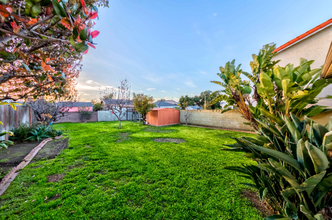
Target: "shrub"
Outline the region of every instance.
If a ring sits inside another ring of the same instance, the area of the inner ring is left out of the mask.
[[[324,106],[315,105],[317,101],[316,97],[326,86],[330,84],[332,80],[318,79],[322,69],[310,69],[312,62],[301,58],[300,66],[296,67],[290,64],[283,68],[275,65],[279,61],[272,61],[274,47],[266,47],[257,55],[253,55],[253,62],[251,62],[252,74],[243,72],[239,66],[235,68],[235,61],[228,62],[225,67],[221,67],[219,75],[223,82],[213,81],[224,87],[223,94],[219,96],[219,100],[224,100],[237,108],[240,112],[250,123],[258,134],[256,139],[247,137],[235,138],[236,143],[225,150],[240,151],[246,151],[245,156],[256,161],[256,165],[226,167],[233,170],[243,173],[245,177],[252,181],[244,184],[257,189],[261,200],[265,199],[279,214],[265,219],[292,219],[307,220],[324,219],[323,214],[328,213],[332,204],[330,200],[332,185],[332,171],[330,167],[332,160],[332,117],[325,127],[308,118],[328,110]],[[248,77],[253,84],[254,94],[250,99],[251,90],[249,82],[242,81],[240,76],[242,73]],[[305,118],[301,122],[300,118]]]
[[[31,131],[38,127],[38,124],[33,124],[30,126],[29,127],[29,123],[21,123],[23,124],[19,124],[19,126],[12,129],[11,132],[13,132],[13,136],[10,136],[9,139],[13,141],[22,141],[28,138]]]
[[[103,110],[103,108],[102,103],[96,103],[94,104],[93,105],[93,111],[99,111]]]
[[[42,139],[42,138],[46,138],[60,136],[62,133],[62,131],[53,129],[51,126],[34,124],[30,126],[29,125],[28,123],[23,123],[16,127],[11,130],[12,134],[13,135],[8,138],[12,141],[22,142],[26,140],[36,140],[38,141]]]
[[[83,122],[90,119],[92,114],[91,110],[90,112],[89,109],[86,107],[80,107],[78,111],[79,113],[80,121]]]

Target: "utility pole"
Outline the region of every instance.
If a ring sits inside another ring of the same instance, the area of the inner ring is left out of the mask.
[[[204,92],[205,101],[204,102],[204,110],[206,110],[206,93]]]

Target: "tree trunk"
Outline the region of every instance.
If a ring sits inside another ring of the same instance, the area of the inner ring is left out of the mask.
[[[119,120],[119,127],[117,128],[121,129],[121,120]]]
[[[145,125],[146,125],[146,115],[142,115],[142,124]]]

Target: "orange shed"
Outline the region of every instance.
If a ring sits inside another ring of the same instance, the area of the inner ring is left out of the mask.
[[[147,115],[147,121],[149,125],[160,126],[176,124],[179,124],[179,117],[180,111],[176,109],[168,108],[153,108]]]

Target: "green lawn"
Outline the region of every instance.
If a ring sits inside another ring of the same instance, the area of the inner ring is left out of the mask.
[[[67,123],[54,125],[56,128],[66,130],[65,135],[70,136],[69,147],[54,159],[35,162],[24,168],[12,183],[4,195],[0,196],[0,219],[177,219],[233,219],[262,219],[261,214],[252,206],[248,200],[241,198],[241,191],[245,187],[239,184],[245,180],[236,173],[222,168],[226,166],[252,162],[243,158],[243,153],[220,151],[224,144],[234,143],[230,137],[248,135],[243,133],[182,126],[173,126],[161,128],[150,127],[130,122],[123,122],[121,130],[117,129],[117,122],[98,122],[94,123]],[[155,143],[153,138],[178,138],[185,139],[186,143]],[[54,174],[65,174],[60,182],[47,182],[47,177]]]

